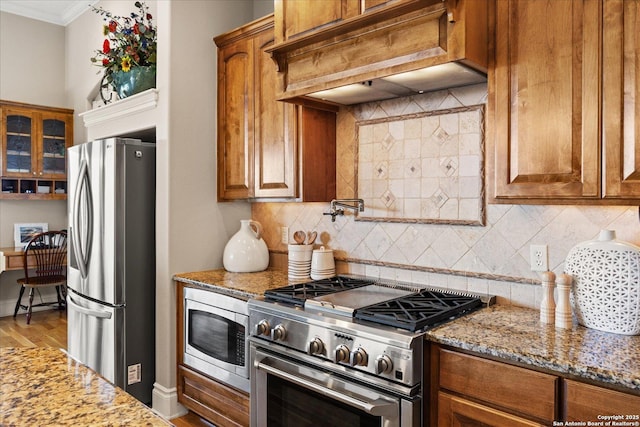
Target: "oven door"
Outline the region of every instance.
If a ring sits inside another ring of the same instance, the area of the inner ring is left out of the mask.
[[[272,353],[251,345],[251,427],[309,427],[321,425],[325,427],[336,426],[374,426],[379,427],[420,426],[420,399],[410,400],[384,392],[341,376],[333,375],[319,367],[304,364],[297,360]]]

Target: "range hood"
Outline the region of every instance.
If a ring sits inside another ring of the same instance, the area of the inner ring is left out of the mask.
[[[457,62],[453,62],[433,66],[417,70],[384,77],[308,94],[305,96],[325,102],[330,102],[342,105],[351,105],[408,96],[450,88],[464,86],[486,82],[487,78],[485,74]]]
[[[335,106],[356,104],[401,97],[448,88],[485,82],[488,63],[488,0],[410,0],[398,2],[389,2],[392,6],[378,8],[310,32],[288,36],[285,25],[276,25],[275,44],[265,50],[276,63],[277,71],[276,96],[278,100],[305,104]],[[283,18],[276,9],[276,23]]]

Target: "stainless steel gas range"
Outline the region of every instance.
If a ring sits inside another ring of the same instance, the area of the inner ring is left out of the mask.
[[[319,426],[422,426],[423,335],[427,329],[450,319],[495,302],[493,297],[432,288],[425,288],[406,283],[388,282],[353,276],[337,276],[332,278],[292,285],[266,292],[264,298],[249,300],[251,373],[251,427]]]

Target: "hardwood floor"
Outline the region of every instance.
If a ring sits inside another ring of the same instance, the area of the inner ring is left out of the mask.
[[[19,312],[15,319],[11,316],[0,318],[0,347],[53,347],[67,349],[67,319],[65,310],[46,310],[32,313],[31,323],[27,326],[26,319],[26,315],[24,311]]]
[[[47,310],[33,313],[30,324],[26,325],[26,315],[22,311],[15,319],[11,316],[0,318],[0,347],[51,347],[67,349],[67,318],[65,310]],[[177,427],[216,427],[190,411],[187,415],[170,420]]]

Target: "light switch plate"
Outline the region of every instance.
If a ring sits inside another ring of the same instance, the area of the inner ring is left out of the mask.
[[[281,243],[284,244],[288,244],[289,240],[289,228],[285,226],[281,227]]]

